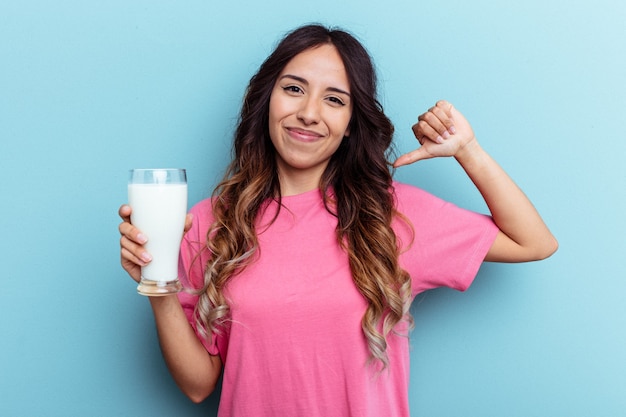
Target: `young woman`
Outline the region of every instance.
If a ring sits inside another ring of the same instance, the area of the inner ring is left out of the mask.
[[[361,44],[346,32],[315,25],[300,27],[285,37],[252,78],[246,93],[234,142],[234,157],[213,197],[192,207],[181,249],[180,274],[187,290],[176,296],[150,297],[165,361],[180,388],[194,401],[200,402],[212,392],[223,369],[220,416],[408,416],[410,303],[418,293],[441,285],[463,290],[469,286],[483,261],[518,262],[545,259],[557,249],[557,242],[525,195],[479,145],[468,122],[449,102],[441,101],[419,117],[413,129],[421,147],[388,163],[393,127],[376,99],[376,78],[370,58]],[[397,167],[427,158],[452,156],[459,162],[483,196],[491,212],[491,217],[461,209],[414,187],[392,180],[391,165]],[[138,282],[141,267],[151,260],[143,245],[147,239],[130,222],[130,206],[120,207],[122,267]]]

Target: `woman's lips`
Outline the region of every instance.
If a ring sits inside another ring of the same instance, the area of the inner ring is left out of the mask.
[[[305,129],[297,128],[287,128],[289,135],[293,138],[297,140],[307,142],[312,142],[324,136],[317,132]]]

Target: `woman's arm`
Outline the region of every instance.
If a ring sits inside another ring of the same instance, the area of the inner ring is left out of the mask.
[[[222,365],[220,358],[209,354],[200,341],[188,321],[176,294],[162,297],[149,297],[156,324],[161,350],[169,370],[180,389],[194,402],[200,402],[213,392],[220,374]],[[122,266],[135,281],[139,283],[141,266],[147,264],[151,259],[144,247],[145,240],[140,231],[131,224],[130,219],[131,208],[125,204],[119,209],[119,214],[123,221],[119,226]],[[191,227],[192,218],[188,215],[186,223],[185,232]]]
[[[416,150],[399,157],[394,166],[399,166],[434,157],[454,156],[476,186],[487,204],[494,220],[500,231],[486,257],[485,261],[508,262],[521,262],[538,260],[550,257],[558,248],[557,242],[530,201],[514,182],[494,160],[482,149],[475,137],[472,128],[462,114],[446,101],[439,101],[435,106],[419,117],[418,123],[412,127],[416,137],[422,146]]]
[[[176,294],[162,297],[149,297],[154,315],[161,348],[165,361],[169,370],[180,389],[195,403],[201,402],[214,391],[221,371],[222,364],[219,356],[210,355],[201,343],[188,321]]]
[[[545,259],[554,253],[558,246],[557,242],[530,201],[521,190],[496,162],[481,148],[477,141],[472,140],[454,156],[481,193],[490,210],[492,216],[500,231],[486,256],[485,261],[506,262],[524,262]]]

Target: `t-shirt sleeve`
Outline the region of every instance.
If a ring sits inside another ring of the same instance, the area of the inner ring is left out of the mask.
[[[210,201],[206,200],[199,203],[190,210],[193,215],[193,223],[192,228],[184,235],[181,245],[179,257],[179,279],[184,288],[178,295],[179,300],[186,316],[197,336],[209,353],[213,355],[218,355],[219,351],[216,340],[217,338],[215,334],[210,334],[208,339],[202,336],[196,323],[194,312],[198,300],[198,296],[193,291],[202,287],[204,280],[204,271],[208,258],[208,250],[206,246],[206,233],[208,230],[210,219],[206,218],[210,210]]]
[[[398,211],[406,217],[412,226],[412,230],[399,220],[395,228],[402,248],[400,258],[401,266],[411,275],[413,295],[438,287],[449,287],[463,292],[470,286],[478,271],[499,230],[490,216],[466,210],[415,187],[404,184],[395,184]]]

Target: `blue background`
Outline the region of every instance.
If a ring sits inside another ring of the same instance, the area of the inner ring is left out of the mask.
[[[75,1],[53,2],[21,0],[0,2],[0,141],[1,175],[0,416],[211,416],[216,412],[217,396],[200,405],[192,405],[173,384],[160,355],[149,306],[119,265],[118,206],[126,201],[126,171],[133,167],[172,166],[188,168],[191,204],[208,196],[228,159],[231,135],[246,82],[280,37],[295,26],[314,21],[348,28],[366,44],[379,68],[382,104],[396,125],[397,148],[404,153],[416,146],[410,128],[418,115],[442,97],[451,101],[471,120],[480,142],[526,191],[560,241],[560,250],[548,261],[519,265],[485,264],[473,286],[464,294],[442,289],[418,297],[413,308],[417,326],[412,337],[411,405],[414,416],[622,416],[626,409],[626,231],[625,214],[626,6],[620,1],[571,2],[551,0],[502,1],[319,1],[306,3],[287,1]],[[484,211],[484,202],[453,160],[435,160],[400,169],[397,176],[467,208]]]

